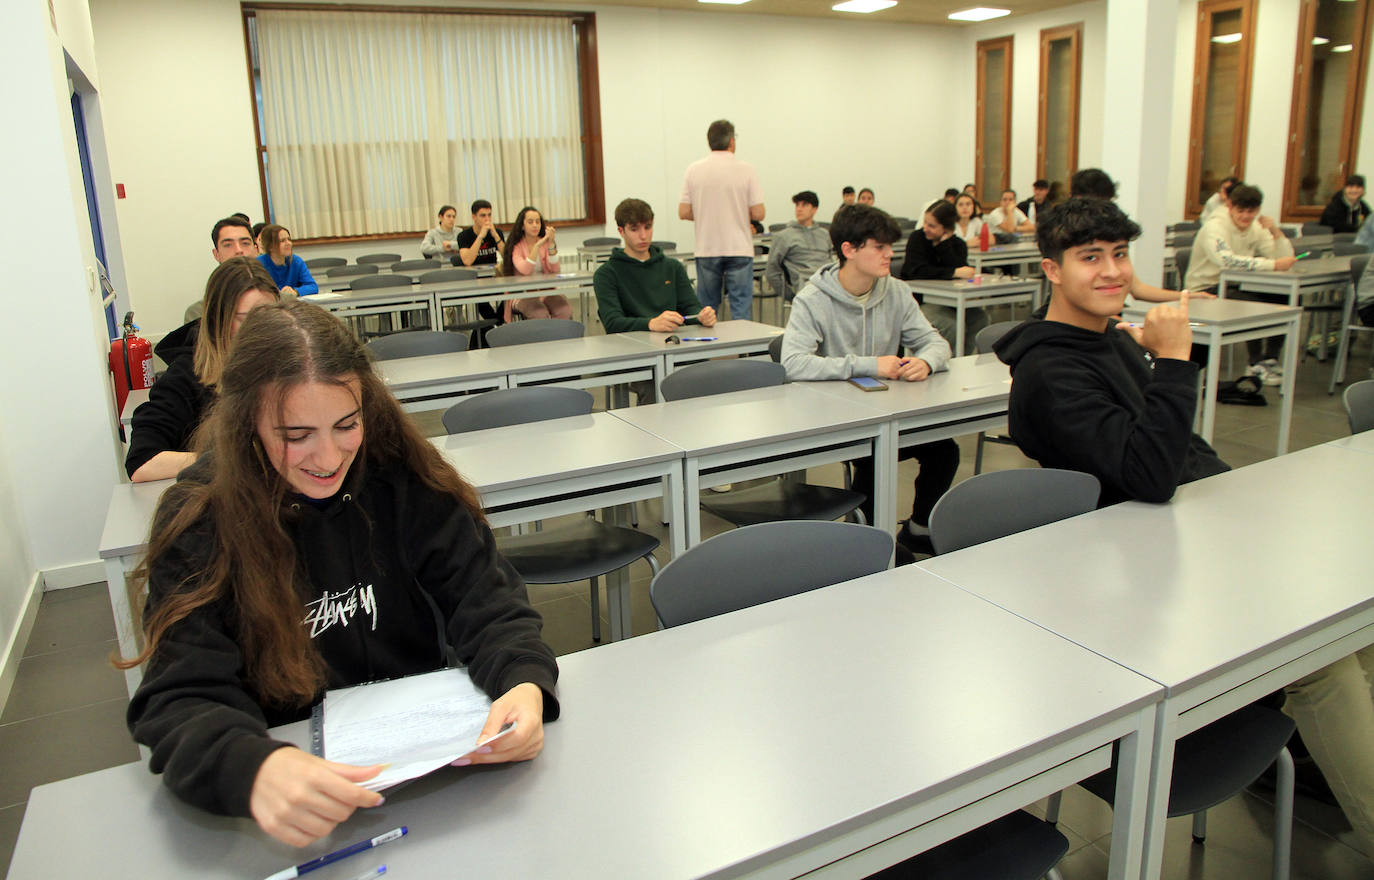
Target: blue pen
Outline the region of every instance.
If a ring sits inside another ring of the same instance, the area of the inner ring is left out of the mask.
[[[387,871],[387,866],[383,864],[374,869],[363,872],[349,879],[352,880],[373,880],[373,878],[384,875]]]
[[[326,866],[350,856],[399,839],[409,832],[405,825],[368,840],[364,840],[293,867],[285,869],[270,876],[266,880],[291,880],[316,869]]]
[[[716,341],[719,337],[714,336],[706,337],[684,337],[680,337],[682,342],[705,341]]]

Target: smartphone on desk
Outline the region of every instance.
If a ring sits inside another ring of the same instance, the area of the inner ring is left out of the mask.
[[[887,384],[877,379],[869,377],[851,377],[846,381],[865,392],[884,391],[888,389]]]

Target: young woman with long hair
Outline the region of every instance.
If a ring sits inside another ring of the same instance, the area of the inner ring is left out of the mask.
[[[259,237],[262,254],[257,258],[284,295],[309,296],[318,293],[318,286],[304,261],[293,253],[293,243],[289,230],[277,224],[268,224],[261,230]]]
[[[502,274],[510,278],[538,273],[555,274],[560,271],[554,226],[545,224],[540,211],[527,205],[518,214],[510,235],[507,239],[503,255]],[[508,323],[516,312],[528,319],[552,318],[571,319],[572,309],[568,299],[560,294],[505,301],[503,320]]]
[[[542,747],[544,720],[557,717],[556,664],[520,577],[499,554],[474,491],[419,433],[377,376],[362,345],[342,323],[312,303],[290,300],[252,312],[221,375],[218,400],[205,426],[204,454],[161,498],[144,563],[137,575],[148,587],[144,652],[120,665],[148,664],[127,716],[134,738],[152,749],[151,767],[180,798],[213,812],[253,817],[268,834],[299,847],[327,834],[357,808],[379,805],[382,797],[360,786],[382,769],[331,763],[269,737],[268,727],[303,718],[325,690],[464,664],[475,683],[494,699],[483,738],[514,722],[506,737],[465,757],[464,764],[532,759]]]
[[[981,216],[981,206],[975,197],[966,192],[961,194],[956,198],[954,206],[957,215],[953,232],[967,244],[975,247],[978,246],[980,232],[984,221]]]

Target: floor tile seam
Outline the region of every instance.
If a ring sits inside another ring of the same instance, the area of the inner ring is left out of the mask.
[[[66,713],[95,707],[117,702],[127,703],[129,699],[127,695],[101,700],[61,709],[51,712],[6,722],[0,723],[0,732],[6,728],[27,722],[51,718]]]
[[[67,647],[32,653],[27,653],[21,656],[21,662],[30,658],[47,657],[97,645],[105,644],[117,646],[118,638],[112,638],[87,641],[74,644]]]

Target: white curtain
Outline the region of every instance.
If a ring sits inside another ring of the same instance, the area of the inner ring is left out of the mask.
[[[586,214],[575,24],[569,17],[259,10],[255,20],[268,183],[275,221],[288,227],[297,239],[416,231],[434,227],[440,204],[455,204],[462,222],[470,202],[481,197],[492,202],[497,222],[511,222],[521,206],[534,205],[547,217],[580,218]]]

